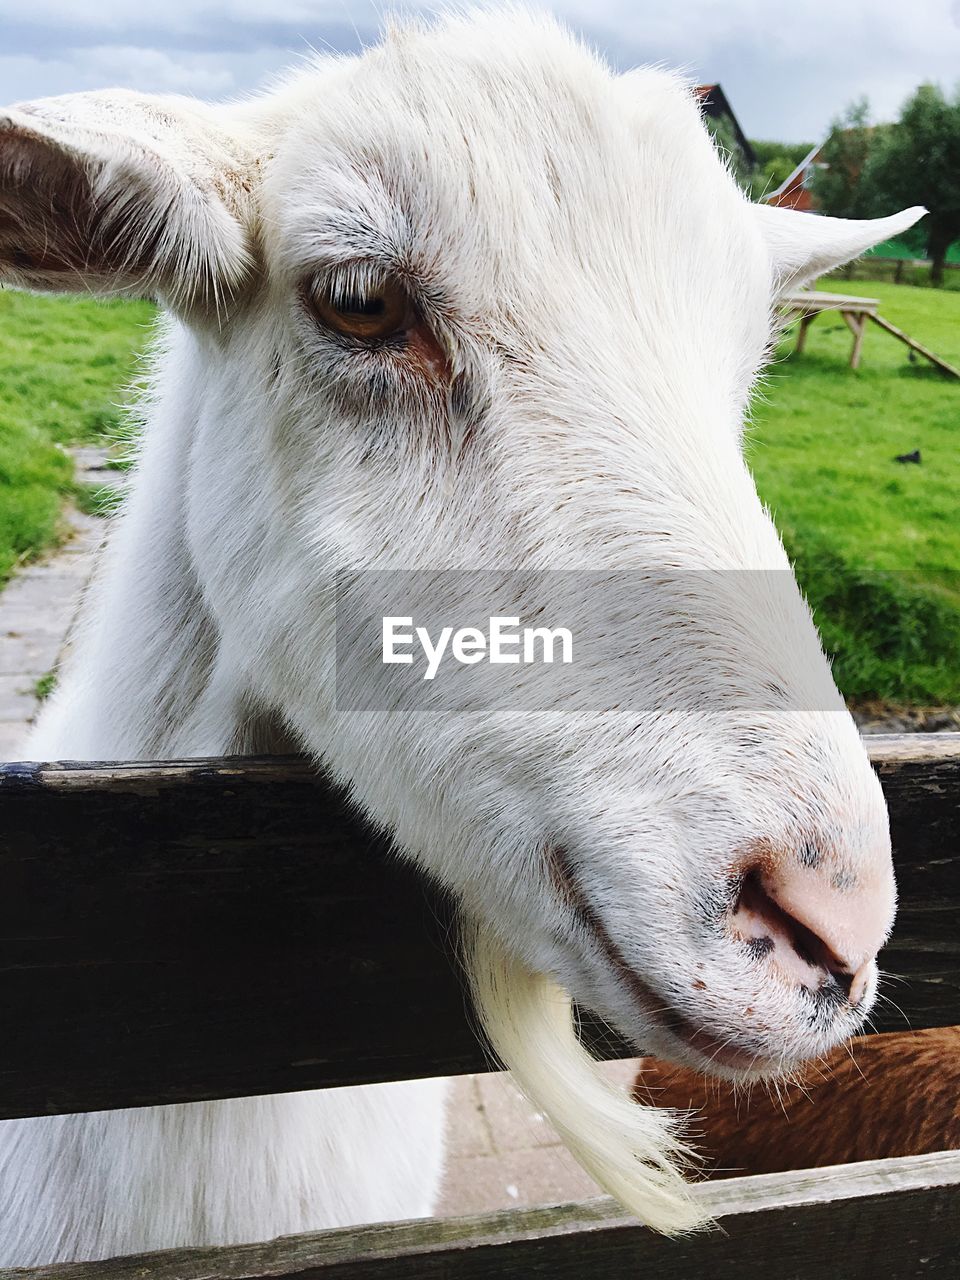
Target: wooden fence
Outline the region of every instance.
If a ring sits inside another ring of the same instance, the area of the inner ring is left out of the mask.
[[[240,759],[146,764],[12,764],[0,767],[0,1118],[205,1099],[484,1070],[489,1056],[476,1036],[456,966],[452,904],[397,859],[322,776],[300,759]],[[582,1277],[595,1268],[611,1280],[654,1270],[661,1276],[741,1277],[744,1267],[775,1266],[778,1280],[954,1275],[960,1253],[960,1153],[949,1153],[742,1179],[699,1187],[725,1229],[684,1241],[664,1241],[630,1219],[611,1201],[329,1232],[237,1248],[189,1250],[0,1274],[54,1280],[354,1280],[360,1277]],[[960,1024],[960,734],[873,738],[870,750],[889,803],[901,897],[897,930],[880,963],[906,980],[876,1017],[879,1030]],[[588,1037],[615,1053],[615,1040],[588,1025]]]
[[[929,287],[931,264],[929,259],[917,258],[891,258],[868,254],[831,274],[834,279],[915,284]],[[945,283],[950,280],[951,274],[960,271],[960,261],[946,261],[944,265],[946,278]]]

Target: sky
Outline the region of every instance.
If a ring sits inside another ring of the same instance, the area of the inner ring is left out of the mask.
[[[901,102],[919,82],[933,80],[952,90],[960,79],[960,0],[687,0],[556,0],[536,5],[556,13],[621,69],[652,62],[681,68],[703,82],[721,82],[747,136],[796,142],[819,140],[847,103],[866,94],[875,120],[893,119]],[[375,40],[383,11],[434,8],[411,0],[397,6],[386,0],[0,0],[0,102],[13,102],[47,95],[110,86],[125,86],[151,92],[180,92],[211,99],[232,98],[257,87],[314,49],[352,52]]]

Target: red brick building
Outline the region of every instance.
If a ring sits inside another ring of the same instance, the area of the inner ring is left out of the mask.
[[[819,142],[796,167],[780,186],[765,197],[765,202],[774,205],[793,208],[802,211],[809,212],[815,210],[815,203],[811,188],[812,178],[818,167],[818,160],[823,144]]]

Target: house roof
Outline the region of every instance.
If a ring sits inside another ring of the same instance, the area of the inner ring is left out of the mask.
[[[705,113],[713,118],[726,117],[730,120],[739,146],[748,164],[752,166],[756,164],[756,156],[750,143],[740,125],[720,84],[714,83],[697,86],[696,91]]]

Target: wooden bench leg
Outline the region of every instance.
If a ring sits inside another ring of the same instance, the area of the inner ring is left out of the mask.
[[[798,354],[803,352],[806,340],[807,332],[817,313],[813,312],[805,314],[801,317],[798,333],[796,348]]]
[[[853,348],[851,354],[850,365],[851,369],[856,370],[859,366],[862,346],[866,322],[866,317],[860,316],[857,320],[857,326],[855,334]]]
[[[844,311],[842,315],[853,335],[854,340],[849,363],[851,369],[856,370],[859,366],[867,316]]]

